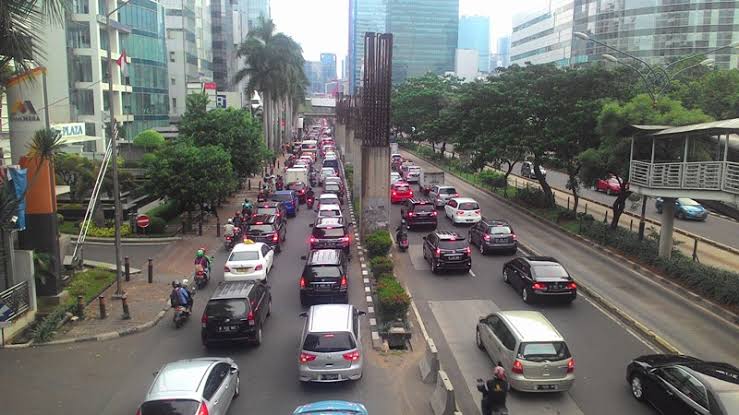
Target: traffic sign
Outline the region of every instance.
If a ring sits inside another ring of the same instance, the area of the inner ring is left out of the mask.
[[[136,223],[138,227],[145,228],[149,226],[150,224],[150,218],[146,215],[139,215],[136,220]]]
[[[0,303],[0,321],[6,321],[10,319],[13,315],[14,313],[12,309],[3,303]]]

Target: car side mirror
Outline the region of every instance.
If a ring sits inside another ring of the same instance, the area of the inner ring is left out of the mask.
[[[306,312],[302,312],[298,315],[301,317],[302,317],[306,318],[308,315],[308,313]]]
[[[304,255],[299,258],[302,260],[307,260],[307,256],[305,255]]]
[[[315,227],[314,226],[314,224],[309,224],[308,226],[311,228]]]
[[[230,373],[233,374],[238,372],[238,367],[234,365],[233,364],[230,368]]]

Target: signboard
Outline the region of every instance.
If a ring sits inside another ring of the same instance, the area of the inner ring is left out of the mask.
[[[203,89],[206,90],[216,90],[217,87],[215,82],[205,82],[203,85]]]
[[[3,303],[0,303],[0,322],[8,321],[13,315],[14,313],[12,309]]]
[[[85,123],[81,122],[77,123],[73,123],[55,124],[51,125],[51,128],[60,131],[63,139],[84,136],[86,135]]]
[[[216,96],[216,108],[220,108],[224,109],[227,108],[227,99],[226,95],[220,95],[220,94]]]
[[[9,110],[8,118],[9,122],[9,131],[12,161],[13,164],[18,164],[21,157],[26,155],[35,131],[45,128],[43,85],[44,68],[35,68],[12,77],[6,83],[6,91]]]
[[[137,217],[136,222],[137,226],[143,228],[147,228],[150,224],[150,218],[146,215],[141,215]]]

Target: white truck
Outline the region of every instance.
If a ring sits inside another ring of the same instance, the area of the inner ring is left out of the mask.
[[[440,170],[432,169],[422,170],[420,175],[418,184],[420,188],[424,195],[428,195],[429,192],[432,186],[436,185],[440,185],[444,184],[444,172]]]
[[[307,185],[308,185],[309,181],[308,168],[297,167],[295,168],[288,168],[285,172],[284,183],[287,184],[294,182],[299,181]]]

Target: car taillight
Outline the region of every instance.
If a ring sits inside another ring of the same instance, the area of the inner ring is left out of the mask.
[[[355,350],[355,351],[343,354],[343,358],[348,361],[356,361],[360,359],[360,355],[361,356],[359,351]]]
[[[413,191],[410,191],[409,193],[410,197],[413,197],[414,194]]]
[[[471,249],[468,245],[468,247],[465,247],[465,253],[468,255],[472,254],[471,253]]]
[[[483,239],[486,241],[490,241],[492,239],[491,236],[492,235],[487,234],[485,235],[484,235]]]
[[[224,238],[228,241],[230,241],[232,239],[231,236],[227,236]]]
[[[441,253],[440,247],[439,249],[438,247],[435,251],[435,257],[440,257]]]
[[[475,213],[475,214],[479,215],[481,211],[479,209],[474,211]]]
[[[393,191],[392,194],[393,196],[397,196],[397,192],[395,191]]]
[[[517,236],[514,232],[512,235],[512,238],[514,241],[517,240]]]
[[[207,314],[204,312],[201,317],[201,325],[204,329],[206,327],[208,319]]]
[[[303,352],[302,351],[299,358],[299,362],[302,364],[315,360],[317,356],[315,355]]]
[[[456,193],[451,196],[453,197],[459,197],[459,195],[460,194]]]
[[[227,266],[224,265],[224,272],[231,272],[231,269]]]
[[[342,276],[340,283],[341,288],[346,288],[348,284],[348,282],[346,276]]]
[[[253,326],[256,324],[254,314],[252,310],[250,310],[247,315],[247,319],[248,325]]]
[[[575,282],[571,282],[567,284],[567,288],[572,290],[577,289],[577,284]]]
[[[408,217],[412,217],[414,216],[414,212],[408,212],[407,215]]]
[[[519,374],[523,374],[523,366],[520,360],[515,360],[511,369],[512,372],[515,373]]]
[[[262,264],[258,264],[255,268],[255,271],[258,271],[263,269],[263,265]]]
[[[310,244],[313,244],[317,242],[317,239],[316,238],[311,236],[309,240]]]
[[[197,412],[196,415],[209,415],[209,412],[205,403],[203,402],[201,402]]]
[[[464,211],[458,210],[456,212],[455,210],[455,215],[459,215],[458,216],[464,215]]]
[[[279,235],[275,233],[272,238],[273,242],[278,242],[279,238]]]
[[[300,281],[299,279],[299,284],[300,288],[305,288],[306,286],[306,282],[305,278],[301,276]]]
[[[540,283],[537,282],[532,285],[532,289],[537,290],[546,290],[547,287],[546,284]]]
[[[567,373],[573,373],[575,369],[575,362],[574,358],[570,358],[567,365]]]
[[[438,212],[434,211],[432,211],[431,216],[436,217],[438,214]]]
[[[348,243],[350,242],[350,238],[349,236],[345,236],[341,238],[341,241],[344,243]]]

